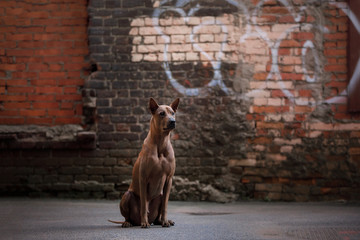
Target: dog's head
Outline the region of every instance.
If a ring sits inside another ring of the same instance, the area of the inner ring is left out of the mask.
[[[156,101],[152,98],[150,98],[149,104],[149,108],[151,112],[153,117],[153,122],[154,120],[157,127],[157,128],[164,132],[170,131],[175,128],[176,123],[175,116],[179,103],[179,98],[178,98],[172,102],[169,106],[167,105],[158,105]]]

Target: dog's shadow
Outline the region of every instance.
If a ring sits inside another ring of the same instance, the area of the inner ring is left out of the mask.
[[[115,229],[113,228],[119,229],[119,228],[127,230],[134,229],[140,229],[142,230],[145,229],[140,226],[124,227],[121,226],[121,224],[117,225],[115,225],[113,224],[112,226],[108,226],[108,228]],[[154,228],[157,229],[162,228],[166,229],[167,228],[166,227],[163,227],[160,225],[152,225],[148,228],[146,229],[150,229]],[[167,227],[168,228],[172,228],[171,227]]]

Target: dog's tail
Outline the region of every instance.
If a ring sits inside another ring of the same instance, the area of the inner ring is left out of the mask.
[[[119,221],[107,220],[110,222],[116,224],[124,224],[124,221]]]

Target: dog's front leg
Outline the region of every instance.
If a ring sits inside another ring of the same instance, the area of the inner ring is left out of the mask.
[[[164,187],[164,192],[162,200],[160,213],[161,213],[160,221],[163,227],[169,227],[174,225],[175,223],[172,221],[167,219],[167,208],[170,192],[172,185],[172,176],[168,178]]]
[[[141,225],[142,228],[149,228],[150,226],[150,225],[148,221],[148,208],[147,191],[147,182],[145,176],[143,176],[142,174],[138,177],[140,177],[140,203]]]

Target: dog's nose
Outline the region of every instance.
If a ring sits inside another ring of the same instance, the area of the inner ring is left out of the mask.
[[[175,128],[176,122],[174,119],[170,119],[168,123],[168,128],[172,128],[171,129]]]

